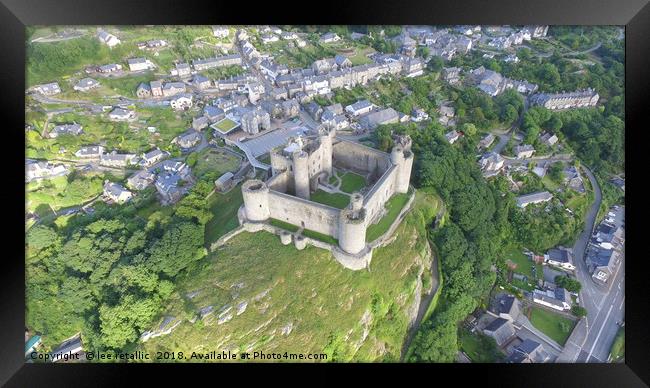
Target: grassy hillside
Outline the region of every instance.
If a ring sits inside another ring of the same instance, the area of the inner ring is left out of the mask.
[[[327,251],[312,247],[299,251],[291,245],[283,247],[278,237],[266,232],[240,234],[200,263],[178,282],[176,292],[165,315],[183,318],[183,322],[169,335],[151,339],[140,347],[154,355],[156,351],[208,352],[214,350],[309,353],[326,353],[329,361],[376,361],[397,360],[407,331],[409,310],[413,311],[420,273],[428,274],[431,263],[425,226],[432,221],[436,211],[437,198],[418,193],[413,210],[398,229],[394,243],[375,251],[369,270],[351,271],[338,264]],[[190,319],[207,306],[214,306],[214,314],[190,324]],[[226,321],[219,325],[220,316]]]

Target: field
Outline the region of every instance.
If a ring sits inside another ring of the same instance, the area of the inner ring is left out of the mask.
[[[533,307],[531,309],[530,318],[531,324],[562,346],[564,345],[570,334],[575,324],[575,322],[558,314],[549,311],[541,308]]]
[[[307,229],[302,230],[302,234],[306,237],[312,238],[329,244],[336,245],[338,244],[338,240],[331,236]],[[294,232],[298,231],[299,227],[295,225],[279,220],[275,219],[271,219],[270,224],[281,228],[291,232]]]
[[[103,179],[102,175],[84,176],[77,175],[69,180],[69,176],[58,177],[48,180],[43,180],[27,184],[26,189],[26,212],[35,212],[42,216],[46,216],[53,210],[57,211],[60,209],[81,204],[90,200],[102,193],[103,189]]]
[[[239,125],[235,122],[227,118],[224,119],[214,124],[214,128],[218,129],[221,132],[225,134],[234,129]]]
[[[615,338],[610,351],[610,359],[614,362],[622,362],[625,358],[625,328],[620,328]]]
[[[385,233],[390,227],[408,200],[410,193],[404,194],[394,194],[385,206],[388,210],[387,214],[377,223],[369,226],[367,230],[366,239],[367,243],[373,241]],[[437,201],[431,204],[432,206],[437,207],[438,205]]]
[[[501,361],[504,357],[503,353],[500,352],[495,341],[491,338],[482,334],[473,334],[465,329],[459,329],[459,335],[460,349],[469,357],[472,362],[479,363],[493,363]]]
[[[205,242],[208,247],[221,236],[236,228],[239,224],[237,217],[237,212],[240,206],[243,204],[243,200],[240,187],[238,186],[233,188],[228,192],[224,194],[215,192],[208,198],[213,217],[205,226]]]
[[[201,261],[190,271],[176,282],[176,289],[165,315],[182,318],[183,322],[169,335],[151,339],[137,348],[153,354],[157,351],[182,351],[188,356],[193,352],[250,351],[308,353],[326,353],[328,361],[398,361],[408,326],[406,311],[414,302],[419,270],[427,272],[431,262],[426,250],[427,241],[425,227],[435,214],[424,197],[398,230],[397,238],[391,245],[374,251],[371,271],[349,271],[336,262],[328,251],[309,246],[302,251],[281,244],[278,237],[266,232],[242,233]],[[215,313],[193,323],[188,322],[202,308],[213,305]],[[218,323],[220,312],[223,308],[222,323]],[[198,292],[191,298],[189,292]]]
[[[341,191],[348,193],[352,193],[361,189],[366,186],[366,179],[362,176],[351,172],[347,172],[340,177],[342,182],[340,188]]]
[[[347,195],[339,193],[328,193],[322,190],[317,190],[316,192],[312,193],[310,197],[311,201],[320,203],[337,208],[342,209],[346,207],[349,203],[350,197]]]
[[[207,147],[197,155],[197,163],[192,169],[194,174],[199,178],[204,177],[207,173],[211,173],[217,177],[229,171],[234,173],[239,168],[241,161],[241,159],[229,153],[215,149],[211,147]]]

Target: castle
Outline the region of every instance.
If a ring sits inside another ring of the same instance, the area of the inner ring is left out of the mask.
[[[411,148],[411,139],[407,136],[399,136],[390,154],[353,142],[336,138],[336,130],[320,128],[298,137],[289,139],[288,143],[271,151],[271,177],[264,182],[258,179],[248,180],[242,186],[243,204],[238,213],[240,224],[250,231],[269,230],[270,221],[275,220],[294,225],[299,231],[293,235],[285,231],[279,234],[284,245],[293,241],[297,249],[304,249],[308,239],[311,244],[331,250],[335,258],[344,266],[351,269],[362,269],[369,265],[373,248],[366,240],[366,231],[369,226],[378,222],[386,213],[384,205],[396,193],[408,193],[410,177],[414,157]],[[369,185],[361,191],[350,194],[350,203],[343,210],[310,200],[312,193],[319,189],[331,192],[332,186],[328,184],[334,168],[340,171],[351,171],[365,176]],[[303,236],[302,231],[310,231],[333,237],[339,245],[328,244]]]

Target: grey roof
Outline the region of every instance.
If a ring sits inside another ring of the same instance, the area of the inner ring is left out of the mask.
[[[355,111],[363,109],[370,107],[374,106],[373,105],[371,102],[365,99],[364,100],[360,100],[350,105],[351,108]]]
[[[83,78],[85,79],[81,79],[75,86],[75,87],[82,88],[86,88],[93,87],[99,85],[99,83],[98,81],[91,78]]]
[[[129,65],[138,64],[143,64],[147,62],[146,58],[131,58],[127,60],[127,62]]]
[[[515,332],[514,328],[509,320],[502,318],[497,318],[484,328],[484,333],[494,338],[498,346],[502,345],[514,336]]]
[[[554,261],[564,263],[568,263],[570,262],[569,255],[567,251],[563,249],[551,248],[547,253],[550,259]]]
[[[215,181],[215,184],[223,184],[232,179],[234,175],[231,171],[225,173],[221,176]]]
[[[368,125],[373,126],[379,125],[391,122],[396,122],[399,118],[399,113],[392,108],[387,108],[385,109],[371,113],[363,117],[362,117],[361,121],[368,124]]]
[[[547,191],[541,191],[543,192],[538,192],[520,196],[516,198],[517,206],[524,206],[530,203],[536,202],[547,201],[553,198],[551,193]]]

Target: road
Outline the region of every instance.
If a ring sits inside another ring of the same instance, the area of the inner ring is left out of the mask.
[[[575,334],[579,338],[583,338],[583,342],[575,344],[566,351],[571,354],[563,354],[563,360],[570,362],[606,362],[608,357],[610,348],[619,327],[616,323],[624,320],[624,262],[622,261],[611,281],[611,289],[607,290],[597,285],[593,281],[584,260],[585,251],[593,230],[602,199],[602,193],[597,181],[590,170],[583,165],[583,170],[589,179],[594,190],[594,201],[586,216],[584,229],[573,247],[574,263],[576,267],[575,275],[582,285],[579,295],[581,305],[587,309],[585,324],[577,326],[575,330],[582,331]]]

